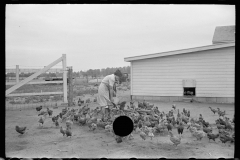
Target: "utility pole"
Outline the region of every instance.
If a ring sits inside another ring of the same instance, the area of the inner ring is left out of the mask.
[[[72,67],[68,67],[68,105],[69,107],[73,105],[73,90],[72,75]]]

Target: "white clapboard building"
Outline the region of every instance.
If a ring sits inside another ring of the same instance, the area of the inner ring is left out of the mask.
[[[166,52],[151,54],[124,58],[125,61],[131,63],[131,96],[133,100],[142,100],[171,101],[194,100],[202,102],[230,103],[234,103],[235,93],[235,26],[221,26],[216,28],[213,37],[212,44],[210,45]]]

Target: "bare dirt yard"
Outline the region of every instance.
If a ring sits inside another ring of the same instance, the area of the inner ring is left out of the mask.
[[[149,136],[145,141],[141,139],[138,133],[133,132],[134,140],[125,140],[121,143],[117,143],[111,135],[110,133],[106,133],[104,129],[97,129],[94,134],[87,126],[80,126],[77,124],[73,124],[72,130],[73,136],[67,138],[62,135],[59,128],[56,128],[52,122],[51,118],[47,118],[42,129],[38,123],[39,118],[35,109],[18,110],[20,109],[6,112],[6,126],[5,130],[6,134],[5,141],[6,157],[31,158],[40,158],[44,157],[51,158],[104,158],[102,157],[111,158],[164,158],[234,158],[234,143],[227,142],[225,145],[217,138],[215,142],[205,137],[200,141],[195,141],[196,138],[192,137],[190,131],[185,128],[183,132],[183,137],[179,146],[175,148],[169,138],[167,130],[162,134],[156,134],[152,141]],[[234,104],[212,104],[198,103],[174,102],[174,103],[181,112],[183,108],[191,110],[191,117],[198,117],[200,113],[203,115],[204,119],[210,123],[213,127],[213,134],[218,132],[214,121],[219,118],[217,114],[213,114],[208,107],[216,108],[218,107],[222,110],[226,110],[226,116],[232,119],[234,112]],[[164,102],[148,101],[149,102],[156,105],[162,111],[168,112],[171,108],[173,102]],[[128,106],[130,101],[129,96],[130,92],[129,91],[120,91],[118,94],[121,100],[126,100]],[[25,126],[29,129],[24,135],[20,136],[15,130],[15,125]],[[53,111],[53,116],[58,115],[65,106],[55,108],[51,108]],[[99,105],[95,102],[89,104],[90,108],[94,108]],[[84,98],[90,97],[92,99],[97,96],[95,95],[85,95]],[[177,136],[177,129],[173,128],[173,134]],[[67,126],[63,123],[60,123],[60,126]],[[74,106],[73,108],[78,108],[78,106]]]

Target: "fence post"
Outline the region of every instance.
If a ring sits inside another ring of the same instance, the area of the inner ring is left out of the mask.
[[[19,65],[16,65],[16,83],[19,83]]]
[[[69,86],[68,91],[68,105],[69,107],[72,106],[73,100],[73,91],[72,76],[72,67],[69,67],[68,72],[68,88]]]
[[[67,97],[67,75],[66,60],[66,54],[63,54],[62,57],[63,57],[62,61],[63,69],[63,86],[64,98],[63,102],[64,100],[64,103],[67,103],[68,102]]]

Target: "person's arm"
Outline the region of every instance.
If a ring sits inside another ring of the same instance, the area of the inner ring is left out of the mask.
[[[114,91],[112,86],[110,86],[110,97],[109,97],[112,102],[113,102],[113,95]]]
[[[109,97],[112,102],[113,102],[113,95],[114,91],[113,88],[115,81],[115,76],[113,75],[109,80],[110,96],[111,97]]]

